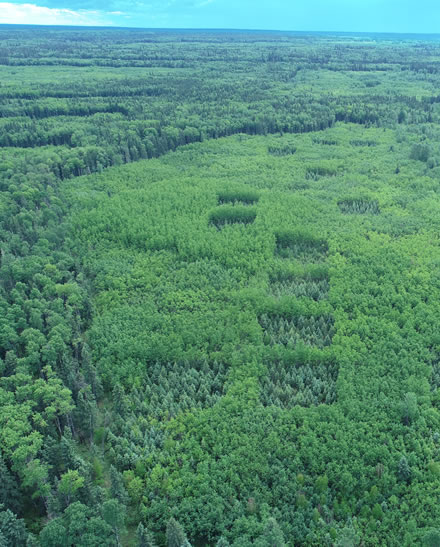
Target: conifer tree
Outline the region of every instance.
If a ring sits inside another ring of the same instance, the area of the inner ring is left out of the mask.
[[[128,496],[125,488],[121,474],[119,473],[113,465],[110,465],[110,480],[111,484],[110,489],[110,493],[111,497],[117,499],[121,504],[126,505],[128,500]]]
[[[0,504],[4,504],[8,508],[15,513],[18,513],[21,505],[20,500],[20,494],[17,483],[15,479],[8,469],[1,456],[0,457]]]
[[[283,534],[281,529],[277,521],[273,518],[269,518],[266,524],[262,536],[254,543],[258,547],[285,547],[285,543]]]
[[[142,523],[139,523],[136,533],[137,539],[137,547],[156,547],[156,544],[152,535]]]
[[[3,511],[3,505],[0,505],[0,531],[3,538],[0,535],[0,539],[4,540],[6,545],[17,547],[25,547],[28,535],[23,519],[18,519],[14,513],[8,509]]]
[[[405,456],[402,456],[402,457],[399,463],[398,470],[398,476],[401,481],[406,482],[410,482],[412,474],[412,472],[407,460]]]
[[[182,547],[185,545],[186,537],[185,533],[182,527],[178,521],[172,517],[171,517],[167,524],[166,533],[167,547]]]

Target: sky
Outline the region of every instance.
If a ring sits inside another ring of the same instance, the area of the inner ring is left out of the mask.
[[[0,23],[15,24],[112,26],[156,28],[214,28],[313,31],[384,32],[414,33],[440,33],[440,0],[159,0],[32,0],[28,3],[13,0],[8,2],[0,1]]]

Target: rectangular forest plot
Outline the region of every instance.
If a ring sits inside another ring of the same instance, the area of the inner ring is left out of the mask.
[[[286,361],[278,360],[267,363],[268,374],[263,378],[260,393],[261,403],[265,406],[273,405],[287,409],[292,408],[297,405],[305,407],[316,406],[320,404],[333,404],[336,400],[336,383],[339,371],[339,365],[333,357],[322,356],[308,360],[294,358]]]
[[[338,141],[328,138],[322,138],[314,137],[312,140],[314,144],[329,146],[334,146],[338,145]]]
[[[257,213],[256,209],[244,206],[223,205],[212,211],[209,216],[209,224],[221,229],[228,225],[236,224],[247,225],[253,223],[255,220]]]
[[[338,174],[338,170],[334,168],[326,166],[311,166],[306,169],[305,179],[310,180],[317,180],[321,178],[328,177],[336,177]]]
[[[377,146],[377,142],[372,140],[351,140],[350,143],[351,146],[358,147],[373,147]]]
[[[229,204],[238,205],[243,205],[247,206],[256,204],[259,199],[259,195],[257,192],[250,189],[245,189],[241,190],[223,190],[218,193],[218,204],[221,205]]]
[[[227,372],[227,366],[223,363],[215,361],[211,362],[204,360],[182,360],[177,362],[156,362],[150,365],[140,395],[144,405],[148,407],[148,415],[160,419],[167,419],[185,411],[195,408],[207,408],[213,406],[224,393],[224,388]]]
[[[378,200],[366,198],[348,198],[343,200],[338,201],[338,206],[341,212],[345,214],[380,214],[380,209]]]
[[[329,281],[328,272],[325,270],[317,275],[295,275],[294,273],[281,271],[275,272],[270,275],[269,286],[269,291],[271,295],[277,298],[285,296],[293,296],[299,298],[304,297],[309,298],[315,301],[319,301],[328,297],[329,287]]]
[[[277,156],[287,156],[292,155],[296,153],[297,149],[294,145],[290,144],[283,144],[279,143],[281,144],[269,145],[267,150],[270,155]]]
[[[319,263],[326,259],[328,252],[328,245],[326,241],[322,239],[316,238],[310,234],[295,232],[279,232],[275,234],[276,240],[276,244],[275,255],[282,259],[297,260],[306,263]]]
[[[262,327],[264,334],[264,343],[269,346],[282,345],[293,349],[297,344],[321,348],[330,346],[334,333],[334,318],[330,315],[309,315],[311,316],[300,315],[288,318],[281,315],[262,314],[259,319],[260,326]]]

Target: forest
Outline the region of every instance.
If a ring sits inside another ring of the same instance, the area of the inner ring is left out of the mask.
[[[0,547],[149,547],[440,546],[440,43],[440,37],[362,34],[72,28],[0,25]]]

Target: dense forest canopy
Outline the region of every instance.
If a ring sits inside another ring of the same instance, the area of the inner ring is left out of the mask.
[[[0,545],[29,546],[281,546],[440,545],[440,42],[433,37],[413,36],[206,31],[0,27]]]

